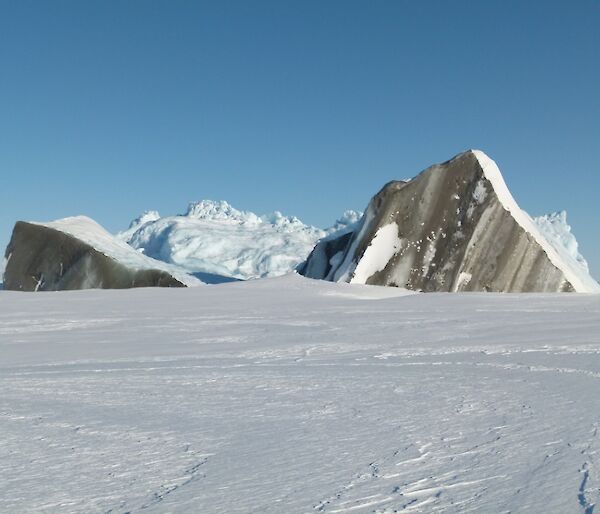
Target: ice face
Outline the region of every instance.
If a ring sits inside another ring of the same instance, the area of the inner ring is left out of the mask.
[[[147,255],[166,262],[177,264],[192,273],[206,273],[240,279],[251,279],[284,275],[293,270],[304,261],[319,240],[350,232],[362,214],[355,211],[347,211],[331,228],[323,229],[305,224],[296,217],[284,215],[280,212],[260,216],[253,213],[236,209],[224,201],[203,200],[191,203],[185,215],[159,218],[121,233],[117,236]]]

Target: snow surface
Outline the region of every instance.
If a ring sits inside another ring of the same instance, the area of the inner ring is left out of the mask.
[[[278,276],[289,272],[305,260],[320,238],[350,230],[360,217],[360,212],[346,211],[333,227],[324,230],[302,223],[298,218],[285,216],[279,212],[268,215],[259,216],[251,212],[237,210],[225,201],[204,200],[190,204],[185,215],[161,217],[153,210],[132,222],[129,229],[116,236],[150,257],[180,266],[192,273],[207,273],[215,275],[243,279]]]
[[[531,235],[542,248],[555,267],[559,268],[577,292],[600,292],[600,286],[571,254],[561,244],[557,244],[556,238],[552,237],[548,240],[545,236],[548,232],[546,231],[542,234],[539,227],[526,212],[520,209],[505,183],[497,164],[483,152],[478,150],[471,150],[478,160],[486,177],[489,181],[503,206],[512,215],[515,220],[525,231]]]
[[[103,254],[119,262],[128,267],[136,269],[156,269],[165,271],[187,286],[195,286],[203,284],[200,280],[188,274],[182,269],[148,257],[133,249],[128,245],[108,232],[101,226],[93,220],[85,216],[74,216],[51,222],[31,222],[31,223],[51,228],[73,236],[91,246]]]
[[[600,299],[599,295],[413,294],[397,289],[314,281],[294,275],[279,278],[187,289],[144,289],[36,293],[0,292],[0,512],[82,512],[275,513],[467,513],[591,513],[600,500]]]

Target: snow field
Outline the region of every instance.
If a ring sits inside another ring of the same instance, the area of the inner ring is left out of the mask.
[[[600,496],[599,440],[600,408],[600,295],[409,294],[398,289],[314,281],[295,276],[190,289],[150,289],[45,293],[0,292],[0,512],[101,512],[322,513],[460,512],[591,513]]]

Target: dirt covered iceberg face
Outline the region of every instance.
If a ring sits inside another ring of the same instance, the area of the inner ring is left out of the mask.
[[[600,287],[571,255],[545,238],[529,216],[517,206],[494,162],[481,151],[467,151],[444,163],[432,166],[410,181],[392,181],[374,196],[356,230],[342,238],[324,239],[317,245],[300,271],[305,276],[333,281],[404,287],[412,290],[449,292],[455,291],[538,292],[600,292]]]
[[[146,257],[117,239],[88,217],[78,216],[43,224],[20,221],[16,223],[6,253],[7,264],[4,274],[4,289],[26,291],[72,290],[77,289],[102,288],[106,289],[156,286],[167,287],[182,287],[201,284],[198,280],[169,265]]]

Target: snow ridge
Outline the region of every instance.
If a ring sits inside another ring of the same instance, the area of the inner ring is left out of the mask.
[[[215,220],[233,223],[245,223],[258,224],[262,221],[259,216],[251,212],[241,211],[234,208],[228,202],[224,201],[201,200],[201,201],[190,203],[184,216],[200,220],[215,221]]]

